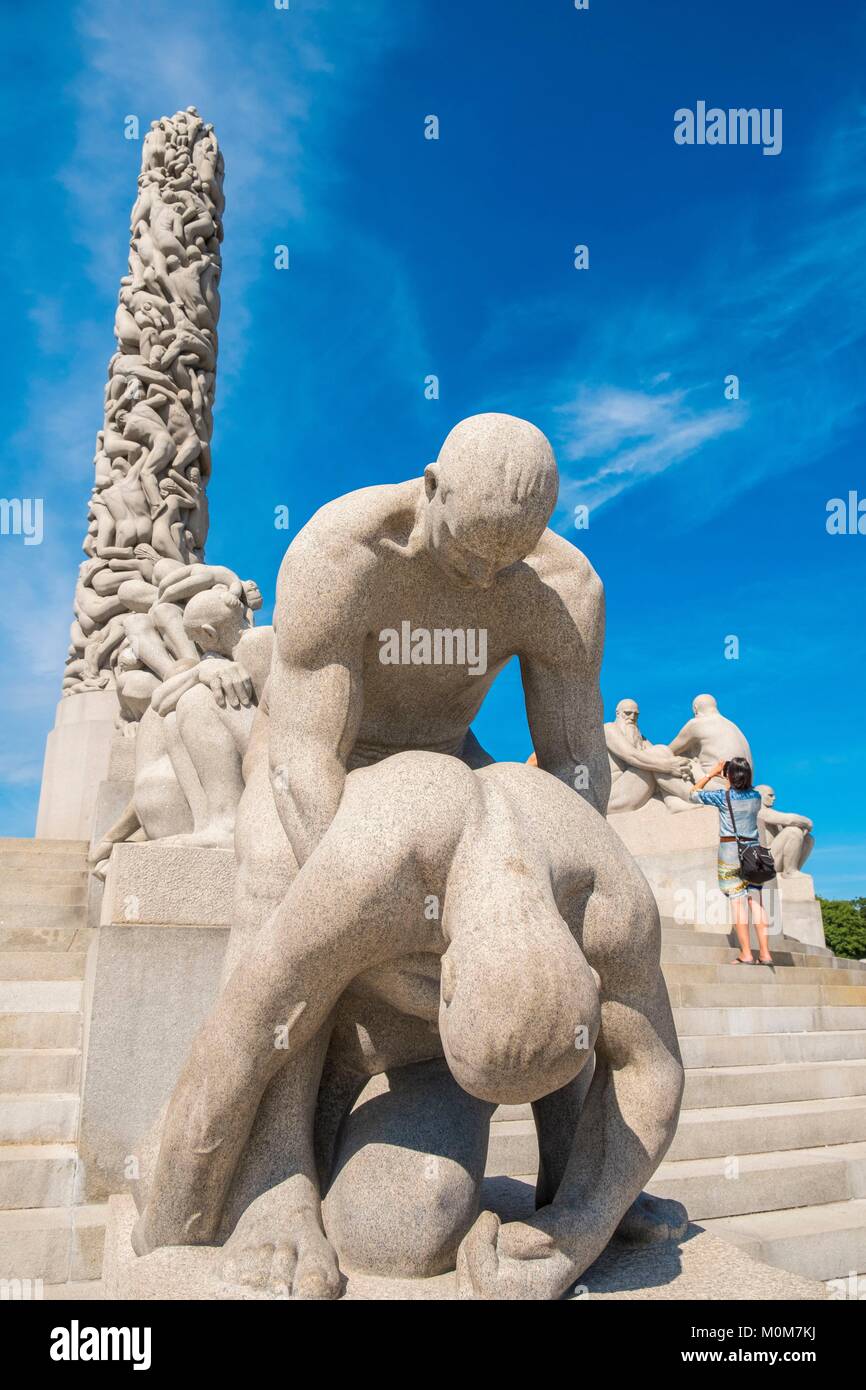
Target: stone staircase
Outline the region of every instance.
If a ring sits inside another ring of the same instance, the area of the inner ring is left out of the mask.
[[[836,958],[827,950],[782,937],[771,938],[776,968],[733,965],[734,951],[726,934],[698,932],[669,923],[663,926],[662,963],[674,1010],[686,1072],[683,1112],[673,1145],[650,1185],[651,1192],[683,1201],[694,1221],[767,1263],[824,1281],[866,1273],[866,966]],[[535,1180],[537,1151],[530,1107],[502,1107],[494,1116],[487,1174]]]
[[[99,1279],[104,1237],[104,1207],[74,1206],[77,1153],[85,965],[88,948],[86,842],[3,838],[0,842],[0,1279],[42,1279],[46,1289]]]
[[[682,1121],[666,1160],[653,1179],[651,1191],[683,1201],[693,1220],[768,1263],[822,1280],[866,1273],[866,965],[836,959],[828,950],[774,937],[775,970],[735,966],[728,936],[664,924],[662,960],[687,1070]],[[0,839],[0,1279],[42,1279],[48,1297],[99,1297],[106,1207],[75,1205],[85,965],[88,950],[86,843]],[[501,1107],[493,1121],[487,1173],[534,1181],[538,1151],[529,1107]]]

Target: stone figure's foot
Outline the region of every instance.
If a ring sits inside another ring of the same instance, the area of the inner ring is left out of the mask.
[[[503,1225],[494,1213],[485,1210],[479,1217],[460,1245],[457,1258],[458,1297],[465,1300],[520,1300],[549,1301],[559,1299],[581,1272],[548,1231],[530,1222],[517,1221]]]
[[[137,1256],[144,1256],[150,1254],[155,1247],[151,1242],[147,1233],[147,1208],[145,1208],[139,1216],[132,1230],[131,1239],[132,1248]]]
[[[343,1284],[335,1253],[323,1232],[316,1215],[311,1209],[284,1212],[279,1187],[263,1194],[248,1208],[225,1247],[222,1273],[225,1283],[270,1290],[283,1297],[300,1300],[335,1300],[341,1296]]]
[[[216,824],[194,832],[190,832],[167,837],[159,842],[164,845],[169,845],[204,848],[234,849],[234,826],[224,826]]]
[[[680,1239],[684,1236],[689,1224],[689,1218],[685,1207],[678,1201],[656,1197],[643,1191],[624,1215],[615,1234],[619,1238],[635,1244],[649,1244],[667,1240]]]

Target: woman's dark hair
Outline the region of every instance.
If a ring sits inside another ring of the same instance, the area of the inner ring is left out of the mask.
[[[743,791],[751,789],[752,785],[752,769],[748,760],[742,757],[736,757],[724,763],[723,774],[728,780],[732,789]]]

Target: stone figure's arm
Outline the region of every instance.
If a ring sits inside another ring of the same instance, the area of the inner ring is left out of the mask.
[[[326,838],[297,875],[277,913],[261,929],[235,969],[193,1044],[169,1105],[152,1186],[133,1240],[139,1254],[163,1245],[211,1243],[218,1228],[226,1193],[264,1092],[278,1070],[308,1055],[315,1039],[328,1029],[333,1006],[356,975],[387,955],[399,919],[390,891],[398,867],[387,850],[378,849],[362,823],[353,822]],[[318,1201],[312,1155],[312,1104],[298,1112],[303,1121],[286,1156],[307,1201]],[[319,1077],[313,1073],[302,1087],[306,1099],[314,1100]]]
[[[296,541],[286,554],[279,577],[274,622],[275,636],[272,664],[268,682],[269,726],[269,759],[273,792],[278,813],[299,865],[304,863],[321,839],[336,814],[343,792],[348,760],[357,736],[363,708],[362,674],[365,631],[362,612],[363,590],[352,574],[352,563],[343,546],[339,555]]]
[[[596,1068],[574,1135],[570,1157],[554,1200],[532,1218],[500,1226],[495,1214],[484,1212],[463,1242],[458,1257],[458,1277],[462,1297],[547,1299],[559,1297],[601,1254],[620,1222],[661,1161],[675,1134],[683,1085],[683,1072],[669,1000],[659,964],[659,922],[652,894],[633,862],[613,846],[609,863],[602,868],[584,919],[583,948],[588,961],[600,976],[601,1027],[596,1044]]]
[[[551,576],[554,598],[519,653],[527,716],[539,767],[575,789],[603,815],[606,811],[611,785],[610,765],[604,733],[603,707],[599,683],[605,624],[604,593],[599,578],[581,555],[582,567]]]
[[[763,807],[759,814],[759,819],[767,825],[782,828],[788,826],[793,826],[806,830],[812,830],[813,823],[810,818],[794,813],[785,813],[778,811],[773,808]]]
[[[669,744],[671,752],[678,755],[689,755],[695,752],[697,743],[694,720],[689,720]]]
[[[679,771],[676,757],[667,746],[645,743],[640,747],[636,747],[625,739],[615,724],[605,725],[605,734],[606,744],[610,752],[630,765],[650,771],[672,775]]]
[[[151,698],[151,706],[158,715],[165,717],[175,709],[180,698],[198,682],[197,665],[187,665],[182,671],[175,670],[155,689]]]

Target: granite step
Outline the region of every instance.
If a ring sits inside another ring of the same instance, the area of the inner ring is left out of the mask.
[[[866,1197],[866,1141],[822,1147],[694,1160],[664,1161],[648,1185],[648,1190],[661,1197],[673,1198],[683,1203],[694,1221],[702,1222],[711,1219],[786,1208],[824,1204]]]
[[[85,901],[75,905],[40,905],[26,902],[15,905],[0,905],[0,929],[20,929],[28,928],[41,930],[68,927],[83,927],[87,925],[87,909]]]
[[[28,951],[67,951],[73,949],[86,949],[91,933],[87,926],[72,925],[61,927],[39,927],[29,926],[0,928],[0,974],[2,974],[4,957],[7,952]]]
[[[680,1046],[683,1062],[687,1070],[691,1068],[719,1068],[774,1064],[846,1061],[866,1058],[866,1031],[852,1029],[820,1032],[778,1032],[742,1036],[721,1034],[701,1036],[680,1036]]]
[[[81,1056],[79,1047],[57,1048],[44,1047],[35,1049],[23,1048],[0,1049],[0,1093],[14,1093],[78,1092]]]
[[[0,844],[0,873],[13,870],[23,870],[44,875],[45,879],[80,872],[86,869],[89,846],[86,841],[68,841],[9,839],[1,839]]]
[[[851,1273],[866,1273],[866,1199],[860,1199],[791,1208],[709,1220],[702,1223],[710,1232],[737,1245],[755,1258],[771,1265],[821,1280],[845,1278]]]
[[[0,1278],[42,1278],[46,1284],[63,1284],[69,1281],[91,1281],[100,1278],[104,1245],[107,1204],[0,1211]]]
[[[743,1036],[765,1033],[799,1033],[866,1029],[866,1007],[829,1005],[811,1006],[770,1006],[723,1007],[674,1007],[674,1016],[677,1032],[681,1039],[696,1035],[721,1034]]]
[[[667,1162],[773,1152],[866,1141],[866,1095],[819,1100],[683,1111],[675,1137],[667,1156]],[[532,1119],[503,1119],[492,1124],[486,1172],[490,1175],[512,1175],[535,1171],[538,1163],[537,1142]]]
[[[836,987],[866,987],[866,967],[845,969],[819,964],[810,966],[776,964],[773,968],[761,966],[749,967],[732,963],[708,962],[699,964],[689,963],[663,963],[663,974],[670,990],[680,985],[732,985],[740,990],[744,987],[758,985],[765,988],[810,985]]]
[[[800,1100],[825,1099],[857,1095],[866,1096],[866,1059],[849,1059],[830,1062],[794,1062],[722,1067],[693,1068],[686,1071],[683,1109],[715,1108]]]
[[[844,1008],[857,1007],[866,1008],[866,986],[796,983],[791,980],[753,981],[754,972],[748,967],[739,967],[747,978],[744,982],[717,984],[699,983],[691,984],[677,983],[667,986],[673,1008],[759,1008],[763,1006],[792,1007],[829,1005]]]
[[[52,1144],[73,1142],[77,1136],[79,1109],[79,1098],[76,1092],[32,1093],[0,1093],[0,1144]]]
[[[0,1145],[0,1210],[4,1210],[67,1206],[73,1201],[75,1176],[77,1165],[77,1151],[74,1143],[60,1144],[22,1144]]]
[[[32,880],[29,874],[25,877],[14,871],[9,875],[0,874],[0,916],[8,916],[14,908],[21,906],[62,907],[68,906],[77,907],[86,906],[87,896],[87,878],[83,872],[77,875],[74,880],[58,882],[55,876],[42,874]]]
[[[866,1096],[850,1096],[837,1098],[683,1110],[678,1128],[667,1157],[668,1161],[728,1156],[866,1141]]]
[[[715,964],[730,965],[738,969],[734,964],[738,949],[735,945],[706,947],[689,943],[669,943],[664,937],[661,952],[662,965],[665,969],[672,965],[697,965]],[[771,948],[776,968],[792,967],[853,970],[859,975],[866,975],[866,965],[858,961],[830,955],[813,953],[807,945],[798,951],[782,951]]]
[[[46,982],[84,980],[87,955],[86,951],[51,952],[36,950],[8,951],[0,955],[0,983],[19,981]]]
[[[663,922],[661,936],[663,946],[686,945],[701,948],[719,949],[725,947],[730,948],[736,952],[738,948],[737,941],[732,929],[725,930],[700,931],[694,928]],[[769,936],[769,944],[772,955],[787,952],[819,956],[823,958],[835,959],[829,947],[806,942],[781,934]],[[753,935],[753,946],[757,943]]]
[[[0,1014],[36,1014],[81,1012],[83,985],[81,979],[61,980],[0,980]],[[4,1045],[0,1034],[0,1045]]]
[[[82,1015],[77,1009],[66,1012],[16,1013],[0,1013],[0,1049],[33,1049],[76,1048],[80,1047],[82,1031]]]

